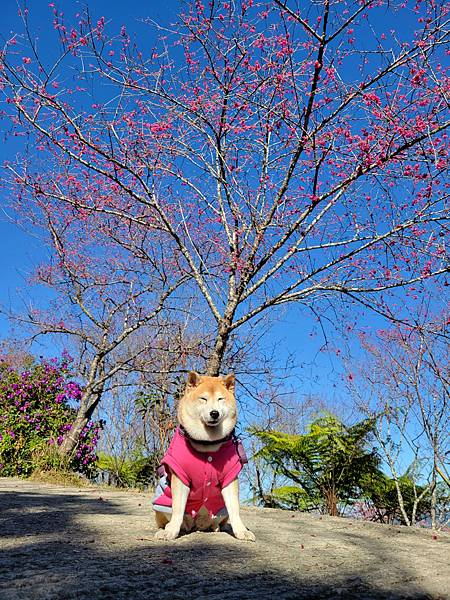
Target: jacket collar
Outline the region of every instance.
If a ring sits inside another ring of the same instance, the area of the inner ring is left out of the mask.
[[[214,445],[228,441],[234,438],[234,428],[231,433],[224,437],[218,440],[198,440],[189,435],[185,428],[181,425],[179,425],[178,428],[179,433],[185,438],[194,442],[201,445],[208,446]]]

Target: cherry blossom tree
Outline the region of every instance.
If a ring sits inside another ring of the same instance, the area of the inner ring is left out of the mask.
[[[103,16],[99,20],[86,12],[74,24],[53,6],[53,25],[63,51],[51,64],[31,35],[9,39],[1,54],[0,84],[3,92],[5,118],[11,118],[11,132],[33,141],[33,150],[27,161],[9,165],[15,183],[29,202],[49,201],[55,209],[95,223],[117,221],[120,236],[109,230],[109,239],[146,260],[154,247],[163,248],[173,268],[195,284],[198,304],[209,311],[216,331],[207,366],[208,374],[218,375],[231,335],[257,322],[264,313],[291,302],[315,309],[339,297],[375,310],[390,318],[398,318],[390,295],[400,289],[414,294],[418,283],[449,272],[444,241],[446,214],[447,77],[444,66],[448,19],[446,4],[438,0],[417,0],[416,4],[370,0],[270,1],[244,0],[190,1],[174,26],[147,24],[156,33],[140,47],[124,26],[115,35]]]

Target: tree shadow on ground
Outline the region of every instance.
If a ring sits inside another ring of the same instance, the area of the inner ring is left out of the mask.
[[[0,495],[0,533],[1,537],[0,570],[0,596],[1,600],[80,599],[128,599],[165,600],[213,598],[222,600],[273,599],[279,600],[343,598],[348,599],[382,599],[399,600],[403,598],[425,599],[432,597],[415,589],[399,592],[385,591],[370,584],[360,572],[347,573],[337,576],[320,566],[308,570],[294,554],[288,564],[277,564],[266,541],[264,547],[238,542],[225,534],[190,534],[173,543],[153,542],[153,532],[143,532],[143,537],[127,536],[127,529],[114,530],[117,524],[104,534],[80,520],[80,516],[96,516],[104,525],[119,518],[121,523],[131,523],[136,514],[123,518],[129,513],[119,503],[73,493],[47,495],[21,492],[10,492]],[[381,550],[372,546],[369,550],[375,562],[390,560]],[[273,548],[277,543],[277,531],[272,533]],[[354,539],[364,552],[364,541]],[[137,532],[143,523],[137,523]],[[404,578],[409,575],[405,569]]]

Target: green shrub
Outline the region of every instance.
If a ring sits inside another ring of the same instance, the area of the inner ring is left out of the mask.
[[[104,453],[99,453],[97,467],[100,472],[106,473],[108,483],[120,487],[136,487],[140,488],[149,483],[154,485],[155,474],[158,464],[157,457],[138,455],[127,458],[108,455]]]
[[[332,515],[339,515],[339,505],[349,503],[359,496],[364,478],[370,474],[378,472],[380,460],[376,452],[368,447],[375,421],[368,419],[348,427],[332,414],[326,414],[311,423],[305,434],[294,435],[276,431],[262,431],[252,428],[251,432],[259,439],[262,445],[257,454],[273,471],[295,485],[284,486],[271,491],[268,499],[275,506],[308,510],[315,508]]]

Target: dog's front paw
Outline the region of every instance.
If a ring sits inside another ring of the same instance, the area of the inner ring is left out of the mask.
[[[247,541],[255,542],[256,540],[254,533],[244,527],[245,528],[240,528],[233,531],[235,537],[240,540]]]
[[[164,541],[168,541],[176,539],[179,535],[179,530],[169,528],[167,525],[165,529],[161,529],[156,532],[155,537],[156,540]]]

